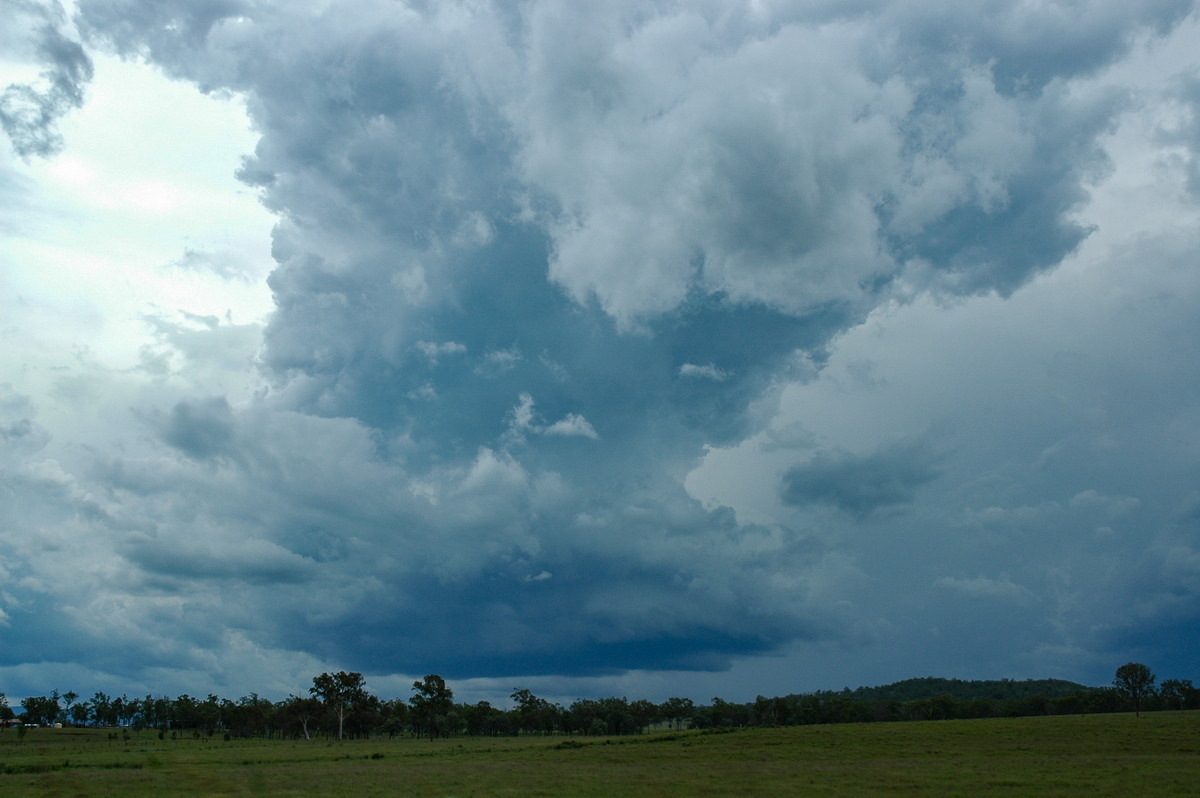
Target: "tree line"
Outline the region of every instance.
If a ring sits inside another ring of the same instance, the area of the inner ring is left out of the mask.
[[[383,700],[368,692],[362,673],[342,671],[317,675],[307,693],[272,702],[253,693],[234,701],[211,694],[203,698],[183,694],[176,698],[111,696],[99,691],[87,700],[73,692],[27,697],[20,702],[20,717],[0,692],[0,726],[18,724],[106,727],[156,731],[160,737],[257,737],[293,739],[418,736],[432,739],[446,736],[584,735],[609,736],[639,734],[651,728],[676,729],[878,722],[1189,709],[1200,709],[1200,691],[1189,680],[1169,679],[1156,686],[1156,678],[1145,664],[1129,663],[1118,668],[1111,687],[1093,688],[1057,680],[975,681],[916,679],[882,687],[794,694],[739,703],[714,698],[709,705],[697,705],[689,698],[672,697],[660,703],[616,697],[576,700],[566,707],[539,697],[526,688],[514,688],[507,710],[486,702],[455,703],[451,688],[435,673],[413,683],[411,697]]]

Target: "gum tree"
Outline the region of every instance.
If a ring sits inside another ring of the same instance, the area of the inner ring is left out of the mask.
[[[0,692],[0,732],[8,725],[2,721],[11,721],[16,715],[11,708],[5,693]]]
[[[338,719],[338,739],[343,740],[344,720],[356,706],[366,701],[365,679],[361,673],[340,671],[336,674],[323,673],[313,679],[314,684],[309,693],[321,700],[329,710],[333,712]]]
[[[1134,703],[1136,715],[1140,716],[1140,706],[1143,698],[1152,694],[1154,690],[1153,686],[1156,679],[1149,667],[1144,664],[1131,662],[1117,668],[1113,684],[1115,688]]]
[[[414,720],[424,721],[430,740],[442,734],[449,714],[453,706],[453,693],[442,678],[435,674],[425,675],[423,680],[413,682],[414,695],[410,701]]]

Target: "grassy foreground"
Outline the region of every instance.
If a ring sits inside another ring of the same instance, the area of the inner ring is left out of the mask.
[[[159,740],[154,732],[132,733],[127,740],[106,730],[30,729],[22,742],[12,730],[0,732],[0,795],[111,796],[151,795],[228,796],[286,795],[551,796],[791,795],[834,796],[905,793],[972,796],[1053,795],[1123,796],[1194,795],[1200,782],[1200,711],[1142,715],[1105,715],[752,729],[723,733],[660,733],[631,738],[463,738],[433,741],[411,739],[363,741]]]

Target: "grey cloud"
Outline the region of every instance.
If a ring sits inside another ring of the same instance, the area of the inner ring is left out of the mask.
[[[0,456],[13,458],[11,465],[15,465],[18,458],[38,451],[45,447],[50,438],[48,432],[36,423],[37,409],[29,397],[13,390],[11,385],[0,382],[0,436],[4,443]]]
[[[6,442],[15,442],[21,439],[27,438],[33,434],[33,425],[29,419],[21,419],[10,422],[6,427],[0,427],[0,437],[4,438]]]
[[[920,487],[931,482],[939,476],[938,455],[927,442],[918,441],[894,444],[880,449],[868,455],[858,456],[848,452],[823,450],[815,453],[810,461],[793,467],[784,474],[780,497],[787,504],[829,503],[862,519],[881,509],[912,503]]]
[[[703,509],[678,482],[708,446],[737,445],[763,426],[781,385],[815,379],[834,345],[903,282],[941,295],[1011,293],[1074,250],[1088,230],[1072,215],[1104,161],[1098,143],[1125,99],[1109,93],[1074,95],[1068,81],[1111,62],[1134,34],[1175,20],[1180,4],[1070,6],[1056,22],[1036,6],[988,6],[985,25],[959,4],[807,4],[754,14],[717,5],[544,3],[449,6],[373,2],[329,5],[80,1],[80,25],[91,40],[150,60],[205,89],[244,92],[260,141],[240,174],[279,215],[270,283],[277,307],[263,334],[263,392],[245,404],[198,396],[165,399],[150,450],[101,458],[91,477],[113,495],[104,528],[129,535],[116,547],[143,587],[126,597],[172,636],[153,591],[178,591],[259,644],[382,671],[444,669],[448,674],[597,673],[633,668],[711,668],[799,643],[887,635],[865,621],[859,571],[888,548],[825,551],[812,541],[920,511],[922,493],[943,488],[946,456],[929,437],[849,451],[822,444],[807,423],[768,435],[763,451],[816,450],[785,473],[780,496],[793,509],[826,504],[841,509],[808,538],[794,529],[740,523],[728,509]],[[1076,495],[1080,524],[1123,523],[1119,507],[1094,501],[1121,492],[1099,483],[1066,490],[1052,512],[959,524],[982,540],[1035,535]],[[931,565],[921,585],[998,596],[1032,584],[1026,610],[1042,606],[1036,582],[1013,568],[1011,581],[971,561]],[[256,334],[201,320],[155,327],[168,357],[208,363],[220,359],[219,336]],[[199,527],[215,532],[211,552],[177,543]],[[1030,44],[1043,35],[1071,43],[1051,56]],[[937,549],[915,532],[901,538]]]
[[[670,499],[659,489],[633,507],[585,496],[553,474],[528,471],[515,457],[496,451],[481,451],[466,472],[456,468],[423,474],[424,491],[409,490],[411,477],[398,466],[376,460],[368,431],[344,420],[265,415],[262,409],[233,411],[241,456],[199,465],[169,456],[112,462],[103,479],[121,496],[122,516],[105,522],[113,531],[132,530],[143,517],[152,525],[124,538],[117,550],[136,571],[130,603],[145,604],[141,589],[193,597],[219,588],[230,604],[209,610],[227,624],[242,625],[243,607],[257,607],[254,627],[273,642],[321,657],[343,657],[369,668],[416,671],[436,666],[449,674],[512,674],[556,666],[574,672],[614,672],[635,664],[665,663],[679,667],[719,667],[737,652],[766,651],[793,636],[836,636],[820,602],[803,596],[809,547],[768,530],[739,529],[728,512],[705,513],[676,490]],[[757,621],[743,620],[753,606]],[[592,514],[579,513],[581,499]]]
[[[193,536],[201,539],[188,543],[167,543],[143,536],[132,538],[120,549],[123,555],[142,570],[155,574],[194,580],[243,580],[251,584],[267,583],[272,585],[310,580],[312,576],[314,562],[267,542],[254,540],[236,541],[232,545],[223,541],[208,545],[193,532]]]
[[[544,284],[546,270],[578,299],[592,292],[620,324],[641,315],[640,306],[666,312],[679,340],[701,340],[723,317],[746,338],[747,302],[779,306],[775,327],[793,326],[795,331],[760,340],[762,360],[778,359],[798,343],[812,344],[862,315],[873,291],[902,268],[897,255],[922,257],[955,276],[953,290],[1009,289],[1074,247],[1083,231],[1060,217],[1078,200],[1076,160],[1058,150],[1024,154],[1028,174],[1041,174],[1047,161],[1064,164],[1062,185],[1027,198],[1004,160],[995,179],[1007,204],[968,186],[951,195],[951,209],[923,210],[914,235],[888,230],[887,192],[895,193],[910,226],[915,212],[910,189],[876,182],[912,153],[936,159],[960,182],[980,165],[964,159],[962,143],[997,121],[971,104],[990,100],[1026,126],[1051,123],[1033,99],[999,100],[985,73],[976,82],[978,98],[961,96],[962,69],[915,98],[918,85],[863,76],[853,45],[866,33],[857,20],[831,41],[799,24],[771,32],[731,32],[702,16],[654,11],[631,33],[629,63],[613,62],[624,35],[611,26],[589,36],[588,48],[560,49],[554,37],[575,10],[530,7],[527,40],[513,39],[502,14],[478,7],[468,26],[437,34],[439,47],[465,54],[461,67],[447,72],[426,32],[436,17],[402,13],[371,30],[333,18],[319,39],[278,10],[252,9],[232,39],[209,24],[206,45],[215,52],[192,68],[244,58],[254,37],[277,34],[301,50],[319,82],[299,91],[291,61],[258,64],[252,110],[264,134],[250,170],[275,175],[263,193],[268,204],[289,214],[275,236],[280,269],[270,278],[279,309],[268,330],[265,362],[282,375],[301,371],[317,379],[308,395],[326,412],[346,412],[383,427],[406,421],[378,417],[376,407],[404,411],[405,399],[437,393],[445,409],[475,401],[471,422],[481,433],[463,439],[463,452],[488,442],[504,412],[487,399],[536,388],[545,376],[493,356],[475,364],[480,376],[509,375],[504,389],[477,391],[450,372],[433,381],[405,360],[411,346],[437,332],[478,352],[543,351],[577,378],[599,371],[594,360],[631,348],[617,339],[577,366],[560,349],[573,338],[611,334]],[[712,398],[720,412],[689,415],[688,424],[734,418],[762,372],[752,367]],[[789,78],[806,66],[831,70],[845,92]],[[527,72],[529,90],[478,70],[497,61]],[[791,71],[779,71],[772,54],[801,59],[798,40],[818,47]],[[512,223],[526,210],[496,197],[532,193],[532,222]],[[576,238],[581,258],[599,259],[601,271],[564,265]],[[465,243],[458,231],[472,219],[486,222],[489,235]],[[915,140],[911,131],[933,125],[952,147],[943,153],[941,139]],[[696,293],[713,295],[718,312],[691,313]],[[611,94],[554,80],[609,80]],[[690,239],[710,242],[703,259],[675,247]],[[664,61],[673,66],[661,83],[641,81]],[[701,161],[691,162],[675,139],[691,139]],[[676,193],[673,176],[706,182]],[[547,100],[570,94],[569,117]],[[473,341],[460,335],[461,323],[479,325]],[[652,240],[635,227],[646,223],[665,237]],[[559,69],[559,59],[586,59],[573,70]],[[727,113],[730,102],[750,103],[745,113]],[[599,410],[583,409],[592,424],[601,423]],[[712,45],[689,51],[689,36]],[[994,229],[994,241],[978,243],[984,229]],[[341,59],[339,49],[353,46],[355,59]],[[455,428],[466,431],[461,413],[453,412]],[[642,110],[660,106],[662,115],[646,117]],[[1001,242],[1027,241],[1018,252]],[[570,148],[545,138],[570,137]],[[938,221],[937,235],[919,232]],[[219,75],[195,73],[201,83]]]
[[[1006,576],[996,579],[980,576],[971,578],[942,577],[935,582],[935,586],[952,592],[961,597],[980,600],[1021,605],[1029,603],[1031,596],[1029,591]]]
[[[1165,127],[1161,132],[1163,140],[1171,144],[1182,145],[1187,151],[1188,189],[1196,196],[1200,196],[1200,73],[1176,76],[1176,97],[1187,111],[1185,117],[1177,123]]]
[[[164,440],[191,457],[202,460],[229,453],[232,449],[234,432],[232,411],[227,401],[222,396],[195,402],[179,402],[173,409],[163,431]]]
[[[220,22],[248,13],[264,4],[234,0],[170,0],[148,4],[132,0],[107,0],[79,5],[79,13],[91,38],[109,42],[123,54],[138,54],[147,49],[154,52],[162,48],[176,48],[185,43],[190,53],[178,53],[182,57],[195,54],[195,48],[203,46],[205,40]]]
[[[422,569],[395,575],[361,593],[360,601],[324,621],[312,642],[321,653],[341,652],[382,671],[416,671],[433,663],[452,676],[521,674],[549,669],[577,673],[607,673],[640,666],[690,668],[722,667],[733,654],[769,650],[792,637],[837,636],[819,603],[805,601],[795,590],[807,566],[777,547],[759,561],[725,536],[720,519],[691,512],[675,520],[685,528],[665,528],[661,513],[643,511],[580,524],[546,512],[532,530],[537,547],[526,551],[498,549],[499,557],[479,557],[469,572]],[[300,615],[287,624],[289,639],[300,641],[312,620]],[[706,547],[722,552],[723,573],[699,553]],[[761,611],[746,617],[750,606],[763,609],[783,601],[793,606],[790,612]],[[553,579],[529,580],[530,573],[553,573]],[[453,553],[455,544],[443,536],[441,545]],[[641,541],[632,553],[627,551],[630,539]],[[799,571],[782,569],[781,558]],[[465,635],[471,645],[454,642]],[[504,523],[493,514],[489,524]]]
[[[1000,87],[1006,94],[1040,90],[1057,79],[1087,75],[1103,68],[1132,47],[1140,33],[1164,33],[1191,12],[1195,5],[1187,0],[1154,0],[1145,3],[1083,2],[1061,5],[965,4],[950,2],[925,3],[918,6],[902,2],[890,2],[883,13],[895,32],[896,41],[922,57],[914,66],[928,70],[930,58],[955,57],[961,52],[980,62],[993,58]]]
[[[236,324],[225,318],[178,313],[169,315],[149,315],[142,318],[152,331],[152,341],[143,346],[141,354],[141,369],[159,378],[186,375],[192,383],[206,386],[208,391],[214,393],[225,390],[240,377],[254,369],[254,354],[260,344],[262,328],[258,323]]]
[[[800,20],[732,32],[729,17],[656,9],[629,34],[620,25],[622,6],[594,13],[597,33],[583,46],[557,36],[567,12],[554,3],[530,8],[529,95],[512,124],[529,140],[520,155],[526,179],[554,199],[560,210],[549,225],[554,244],[549,273],[580,302],[593,298],[622,324],[631,327],[679,306],[694,286],[795,313],[828,302],[872,302],[871,292],[902,274],[907,262],[922,259],[949,276],[940,287],[951,292],[1009,291],[1069,253],[1088,231],[1068,217],[1084,197],[1081,184],[1103,162],[1096,141],[1121,105],[1115,96],[1079,103],[1052,82],[1105,63],[1124,49],[1139,22],[1167,25],[1183,11],[1183,3],[1169,3],[1142,13],[1080,7],[1057,21],[1002,5],[988,11],[994,29],[1056,31],[1078,43],[1089,59],[1044,63],[1026,81],[996,73],[997,58],[1030,65],[1016,36],[987,37],[961,7],[887,7],[882,18],[853,14],[837,25],[818,28]],[[888,31],[886,19],[908,35],[887,37],[881,54],[875,26]],[[941,46],[947,30],[968,48]]]
[[[36,44],[33,56],[39,63],[47,65],[37,84],[9,84],[0,95],[0,125],[8,136],[17,154],[26,159],[32,156],[46,157],[57,153],[64,145],[55,125],[63,115],[83,104],[85,86],[93,77],[93,64],[81,45],[65,36],[60,29],[67,20],[60,2],[42,3],[23,0],[5,0],[3,7],[7,26],[17,29],[28,27],[35,29]]]
[[[237,280],[249,283],[255,276],[255,268],[236,252],[211,252],[186,249],[183,255],[173,265],[181,269],[200,273],[209,272],[227,280]]]

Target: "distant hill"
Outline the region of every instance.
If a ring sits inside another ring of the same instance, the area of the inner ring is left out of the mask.
[[[840,693],[857,701],[898,701],[902,702],[946,696],[959,700],[991,699],[1000,700],[1026,699],[1036,696],[1058,698],[1097,689],[1061,679],[993,680],[967,680],[926,677],[910,679],[882,686],[872,687],[861,687]]]

